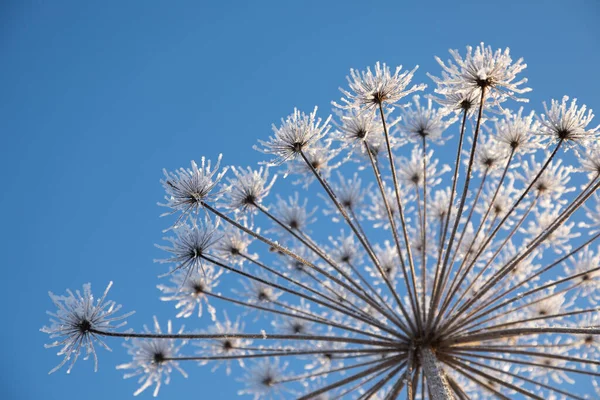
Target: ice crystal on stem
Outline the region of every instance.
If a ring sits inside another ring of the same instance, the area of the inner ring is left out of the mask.
[[[600,325],[598,317],[600,294],[600,195],[600,153],[592,113],[572,100],[553,101],[543,114],[511,109],[512,100],[525,101],[524,60],[513,60],[508,50],[494,50],[482,44],[463,55],[451,50],[452,61],[441,62],[442,76],[433,78],[436,95],[413,96],[411,107],[401,104],[407,95],[424,89],[426,85],[412,82],[415,73],[377,63],[374,69],[352,70],[332,127],[329,120],[296,110],[281,122],[267,141],[258,141],[270,169],[235,167],[221,169],[205,161],[166,175],[162,182],[173,220],[161,262],[171,265],[159,286],[162,300],[174,302],[176,317],[199,319],[190,332],[159,331],[118,332],[112,324],[118,307],[103,298],[95,304],[87,285],[82,293],[51,297],[59,308],[46,332],[56,339],[64,364],[84,350],[95,357],[94,344],[109,338],[125,338],[134,360],[119,367],[134,371],[126,376],[140,376],[140,392],[154,384],[156,392],[183,365],[206,365],[205,376],[221,367],[245,386],[237,392],[257,399],[398,398],[440,400],[499,398],[585,398],[594,388],[578,384],[600,377]],[[183,354],[186,340],[197,345],[195,353]]]

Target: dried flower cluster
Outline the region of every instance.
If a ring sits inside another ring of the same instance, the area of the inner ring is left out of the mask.
[[[412,83],[416,69],[392,71],[378,62],[373,70],[351,71],[340,103],[333,103],[335,117],[318,118],[316,108],[308,115],[296,109],[256,148],[268,156],[259,168],[221,167],[205,161],[164,175],[167,213],[175,219],[167,230],[164,264],[161,299],[173,303],[178,318],[198,319],[189,331],[162,331],[156,318],[153,330],[117,332],[118,306],[103,297],[95,303],[88,283],[82,293],[51,297],[58,308],[49,327],[41,329],[57,340],[63,360],[55,370],[70,361],[69,371],[83,348],[95,358],[94,342],[103,346],[106,337],[124,337],[132,360],[116,367],[139,379],[139,393],[154,385],[154,396],[175,370],[186,376],[183,368],[195,363],[212,372],[221,365],[242,385],[238,393],[255,398],[462,399],[504,398],[565,399],[599,398],[600,394],[578,393],[579,387],[598,387],[600,356],[600,201],[600,129],[592,125],[593,113],[567,97],[551,101],[542,114],[508,108],[511,101],[526,101],[525,63],[513,60],[508,49],[494,51],[482,44],[463,55],[452,49],[450,62],[440,61],[441,76],[433,76],[433,94],[423,95],[426,85]],[[304,188],[289,196],[271,195],[292,185]],[[565,386],[591,379],[589,386]]]

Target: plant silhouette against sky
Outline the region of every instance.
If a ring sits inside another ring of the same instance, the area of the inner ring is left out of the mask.
[[[116,367],[140,381],[136,395],[153,386],[155,396],[176,372],[184,377],[195,364],[203,375],[222,367],[240,383],[239,394],[262,398],[478,399],[483,398],[582,399],[588,396],[564,385],[578,379],[597,379],[600,356],[600,249],[597,243],[600,232],[600,134],[589,109],[566,96],[543,105],[543,113],[510,108],[512,103],[527,102],[523,59],[513,60],[508,49],[494,51],[482,44],[461,54],[453,49],[449,61],[438,59],[442,74],[430,76],[435,88],[425,95],[426,84],[412,84],[415,71],[378,63],[364,71],[352,70],[330,117],[295,110],[274,127],[272,136],[254,146],[267,157],[259,168],[225,167],[202,158],[201,162],[164,175],[166,217],[171,219],[165,233],[162,281],[158,286],[162,300],[174,303],[177,318],[202,319],[178,330],[161,317],[141,332],[121,329],[128,314],[119,314],[120,306],[105,298],[110,287],[95,301],[88,283],[81,292],[50,296],[58,309],[42,332],[48,333],[63,360],[52,372],[67,364],[69,372],[79,356],[96,358],[96,347],[111,339],[124,338],[131,360]]]

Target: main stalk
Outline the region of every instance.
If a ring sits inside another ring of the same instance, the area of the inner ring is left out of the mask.
[[[427,380],[427,384],[430,391],[431,400],[455,400],[455,399],[447,379],[445,373],[439,364],[439,362],[432,348],[427,346],[420,347],[419,353],[424,374]]]

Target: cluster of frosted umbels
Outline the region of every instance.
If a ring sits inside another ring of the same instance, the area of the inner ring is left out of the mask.
[[[591,125],[593,113],[567,97],[544,104],[543,114],[508,108],[513,101],[525,102],[526,79],[518,76],[526,66],[521,60],[513,61],[508,50],[494,52],[482,45],[462,56],[454,50],[440,77],[430,76],[435,85],[433,95],[422,94],[427,85],[411,83],[415,71],[391,70],[383,63],[363,72],[352,70],[340,104],[334,102],[334,116],[325,118],[295,110],[256,148],[267,155],[263,166],[224,168],[206,161],[166,174],[162,182],[167,194],[165,205],[174,216],[162,249],[167,253],[160,299],[173,303],[177,317],[193,319],[186,331],[173,332],[170,320],[164,333],[155,318],[154,328],[138,333],[117,331],[114,302],[94,301],[87,285],[83,295],[51,296],[58,307],[51,326],[41,329],[57,340],[63,362],[72,365],[82,351],[95,356],[94,343],[104,344],[106,337],[133,338],[125,344],[133,360],[116,367],[139,379],[137,394],[153,385],[155,396],[174,370],[185,376],[193,364],[204,366],[203,375],[222,367],[240,383],[239,394],[262,398],[376,398],[465,399],[522,397],[583,399],[595,396],[566,385],[591,379],[585,390],[593,390],[600,362],[600,250],[596,242],[600,234],[600,152],[598,127]]]

